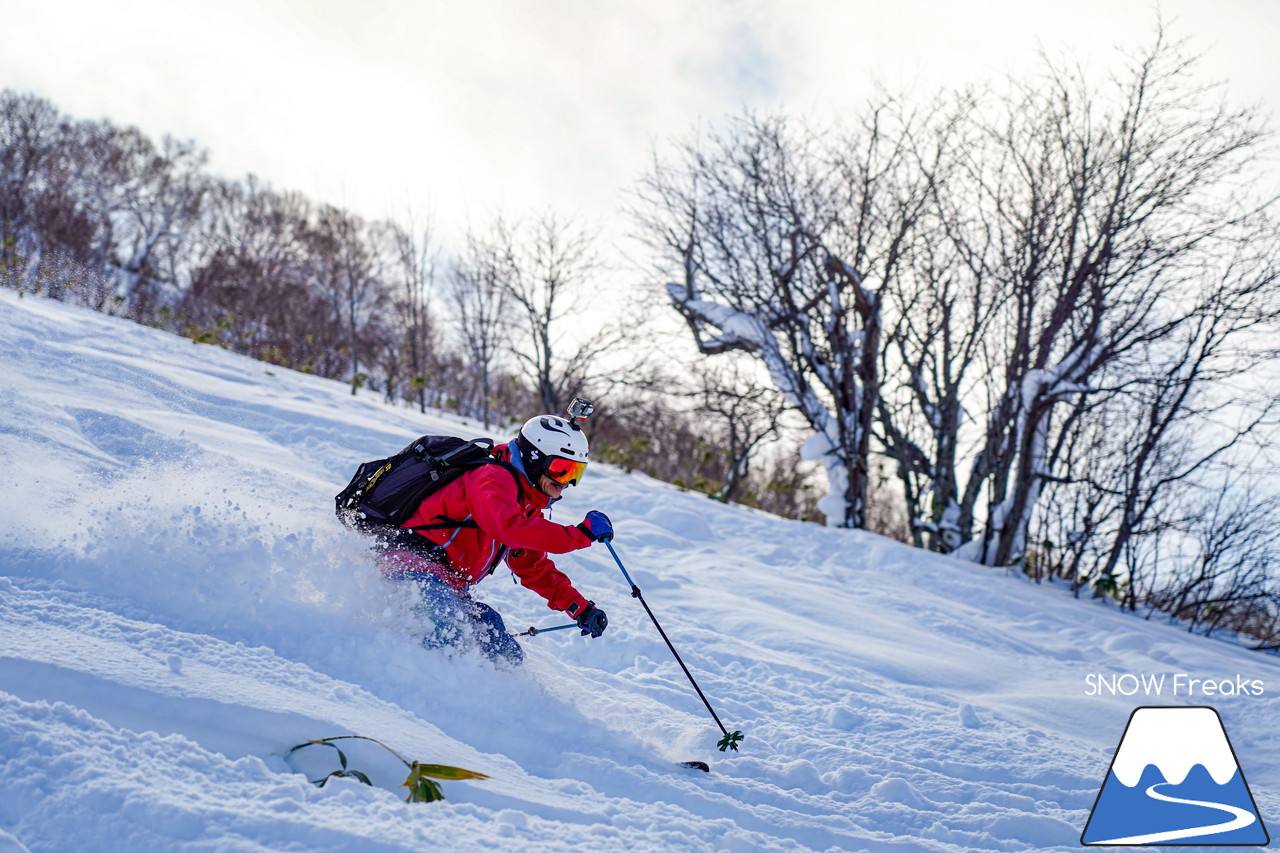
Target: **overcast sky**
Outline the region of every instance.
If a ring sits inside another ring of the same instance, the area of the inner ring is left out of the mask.
[[[473,0],[451,3],[403,0],[91,0],[0,0],[0,86],[45,96],[69,115],[137,125],[154,138],[168,133],[208,148],[213,172],[237,178],[253,172],[279,189],[294,189],[370,216],[400,215],[410,207],[452,223],[485,218],[499,208],[516,214],[550,206],[586,217],[609,217],[644,168],[652,147],[748,107],[822,116],[856,108],[877,79],[895,88],[912,84],[927,91],[1026,69],[1035,63],[1038,45],[1100,64],[1114,60],[1114,47],[1148,45],[1159,13],[1172,33],[1206,52],[1205,79],[1226,79],[1235,98],[1280,114],[1280,0],[883,0],[651,0],[613,3],[587,0]]]

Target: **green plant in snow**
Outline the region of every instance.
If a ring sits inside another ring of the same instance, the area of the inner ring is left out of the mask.
[[[361,735],[344,735],[318,739],[310,739],[291,748],[285,756],[286,760],[296,751],[311,746],[324,746],[334,749],[338,756],[340,767],[321,778],[308,781],[322,788],[331,778],[354,778],[366,785],[373,786],[367,775],[361,771],[349,768],[347,756],[333,741],[355,739],[370,741],[380,746],[401,761],[410,772],[402,786],[410,789],[404,802],[430,802],[445,799],[444,793],[435,780],[481,780],[490,778],[488,775],[452,766],[407,761],[403,756],[380,741]]]

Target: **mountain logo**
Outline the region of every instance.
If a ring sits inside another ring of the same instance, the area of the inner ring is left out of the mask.
[[[1211,707],[1140,707],[1132,713],[1081,838],[1082,845],[1140,846],[1152,845],[1267,846],[1270,840],[1218,713]]]

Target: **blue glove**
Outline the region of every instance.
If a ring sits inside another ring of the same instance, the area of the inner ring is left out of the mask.
[[[577,527],[594,542],[612,540],[614,533],[613,528],[609,519],[602,511],[591,510]]]
[[[588,602],[587,606],[578,616],[575,622],[581,627],[583,636],[589,634],[594,638],[601,636],[607,627],[608,622],[606,614],[592,602]]]

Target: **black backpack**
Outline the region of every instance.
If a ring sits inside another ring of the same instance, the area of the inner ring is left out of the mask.
[[[468,472],[487,464],[499,464],[511,471],[521,492],[518,473],[514,467],[492,456],[494,441],[487,438],[465,439],[453,436],[424,435],[393,456],[362,463],[349,483],[335,498],[337,516],[347,526],[366,534],[393,534],[412,516],[424,499]],[[405,530],[452,529],[477,526],[473,520],[456,520],[437,515],[438,523],[413,527]]]

